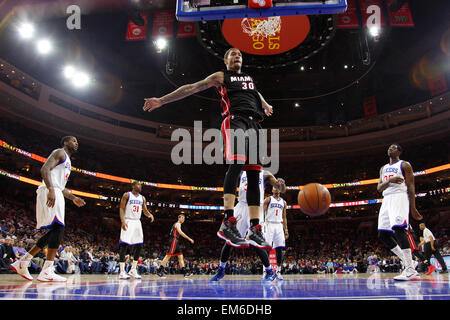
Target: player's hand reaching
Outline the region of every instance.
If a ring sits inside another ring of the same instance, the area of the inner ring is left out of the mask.
[[[278,178],[277,181],[279,185],[279,187],[278,187],[281,193],[285,193],[286,191],[286,187],[285,180],[281,178]]]
[[[148,216],[151,221],[152,224],[154,221],[154,216],[152,214],[148,214],[150,215]]]
[[[390,177],[389,182],[392,183],[400,184],[404,182],[404,179],[402,177],[398,176],[392,176],[394,177]]]
[[[273,113],[273,107],[271,105],[265,104],[263,106],[264,111],[267,116],[271,116]]]
[[[416,208],[412,208],[414,209],[411,209],[411,213],[412,217],[416,220],[422,220],[423,218],[423,217],[418,211]]]
[[[77,207],[81,207],[85,205],[86,204],[84,200],[78,197],[74,197],[76,198],[72,199],[72,201]]]
[[[194,244],[194,240],[193,239],[189,239],[189,241],[193,244]]]
[[[150,112],[160,107],[164,104],[161,100],[160,98],[144,98],[145,102],[143,108],[144,111],[146,111]]]
[[[122,221],[121,226],[121,227],[125,232],[127,229],[127,223],[124,221]]]

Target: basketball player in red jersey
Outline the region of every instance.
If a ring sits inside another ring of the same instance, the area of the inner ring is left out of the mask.
[[[259,222],[260,201],[259,178],[259,173],[262,169],[261,162],[249,163],[249,148],[247,140],[246,154],[237,154],[236,150],[231,150],[231,144],[230,129],[241,129],[247,133],[254,129],[258,138],[258,130],[262,128],[260,124],[265,115],[270,117],[273,112],[272,106],[267,103],[261,94],[257,91],[252,77],[242,72],[242,53],[236,48],[231,48],[224,54],[224,60],[227,70],[214,73],[202,80],[192,84],[187,84],[160,98],[153,98],[145,99],[144,111],[152,111],[168,103],[176,101],[211,87],[216,87],[221,96],[222,115],[224,118],[221,128],[224,139],[225,151],[225,157],[230,164],[224,180],[224,218],[217,235],[231,245],[235,247],[247,247],[250,243],[243,239],[236,227],[236,221],[232,219],[236,195],[236,190],[241,170],[246,170],[248,179],[247,202],[249,207],[250,225],[247,235],[251,245],[261,248],[265,243]]]
[[[171,257],[176,256],[178,257],[179,264],[185,277],[189,277],[191,274],[190,272],[186,272],[185,268],[183,255],[179,247],[179,237],[180,235],[189,241],[193,244],[195,241],[185,234],[181,229],[181,225],[185,220],[185,215],[181,214],[178,216],[178,220],[172,227],[170,233],[171,238],[168,251],[165,256],[158,271],[158,275],[162,278],[165,278],[164,269]]]
[[[415,193],[413,169],[410,163],[399,159],[402,149],[398,144],[392,144],[388,149],[389,163],[383,166],[380,170],[380,176],[377,190],[383,194],[383,201],[380,209],[378,221],[378,234],[381,241],[395,254],[401,259],[405,268],[401,275],[394,277],[394,280],[407,281],[421,279],[414,267],[412,257],[410,244],[408,240],[407,230],[409,223],[409,213],[416,220],[421,220],[422,217],[416,208],[415,201]]]

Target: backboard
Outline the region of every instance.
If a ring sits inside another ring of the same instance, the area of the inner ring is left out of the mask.
[[[301,15],[309,15],[332,14],[345,12],[347,8],[347,0],[305,0],[301,1],[291,0],[273,0],[272,7],[261,9],[255,9],[247,7],[249,0],[177,0],[176,16],[179,21],[226,20],[224,19],[247,18],[256,18],[278,16]]]

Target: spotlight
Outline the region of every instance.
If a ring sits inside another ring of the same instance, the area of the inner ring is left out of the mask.
[[[294,107],[296,108],[300,107],[300,105],[297,101],[295,104],[294,102]]]
[[[344,69],[348,69],[348,65],[344,65]]]
[[[30,39],[33,35],[35,31],[35,30],[34,26],[30,23],[22,23],[18,28],[18,30],[19,34],[22,39]]]
[[[43,40],[39,40],[36,44],[37,52],[43,55],[50,53],[52,50],[52,46],[51,42],[47,39],[41,39]]]
[[[304,71],[305,69],[304,65],[303,67],[302,65],[300,68],[301,71]]]
[[[321,68],[324,70],[327,68],[324,66]]]
[[[164,38],[159,38],[154,42],[156,47],[158,51],[159,52],[160,52],[166,47],[168,43],[166,39]]]
[[[75,74],[75,68],[73,66],[69,65],[65,66],[67,67],[64,67],[63,73],[65,77],[65,78],[69,79],[73,77]]]
[[[76,87],[79,88],[84,87],[90,83],[90,79],[88,75],[86,73],[82,72],[76,72],[73,76],[72,80],[72,84]]]
[[[371,36],[375,37],[379,36],[380,32],[380,28],[377,26],[372,26],[370,27],[369,28],[369,32]]]

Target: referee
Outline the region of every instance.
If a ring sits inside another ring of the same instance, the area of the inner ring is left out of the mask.
[[[426,227],[424,223],[420,223],[419,226],[420,228],[423,232],[423,239],[419,246],[424,245],[424,249],[425,259],[430,260],[432,254],[438,260],[442,267],[442,269],[439,273],[446,273],[447,271],[447,267],[445,262],[442,256],[439,251],[439,248],[438,243],[435,238],[432,232],[427,228]]]

